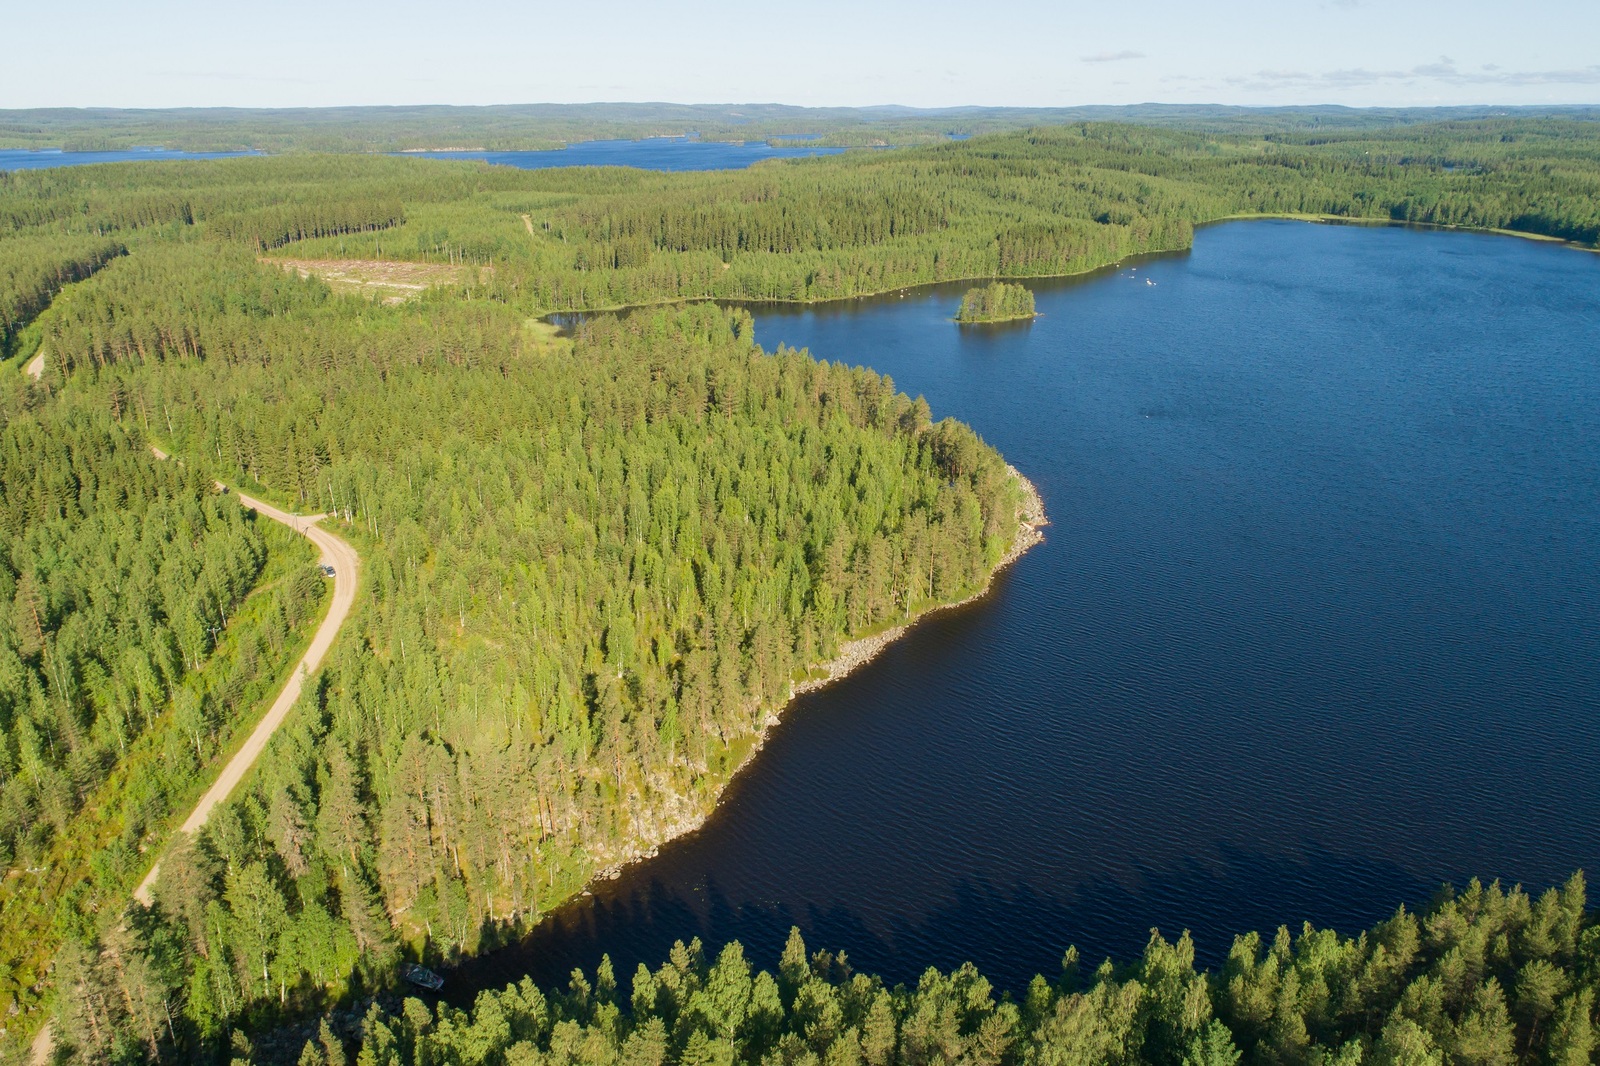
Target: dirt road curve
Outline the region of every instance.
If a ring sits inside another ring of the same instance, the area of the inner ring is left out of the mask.
[[[329,611],[277,698],[238,752],[231,758],[181,826],[180,832],[190,835],[204,825],[213,809],[224,800],[246,775],[301,694],[304,680],[318,668],[354,605],[359,557],[349,544],[316,524],[324,515],[293,515],[239,492],[239,503],[304,535],[321,549],[321,563],[334,567],[334,592]],[[31,1061],[35,1064],[48,1064],[53,1048],[52,1026],[47,1022],[31,1045]],[[133,893],[136,900],[147,906],[152,903],[152,890],[160,869],[159,860]],[[166,453],[152,446],[152,451],[159,459],[167,459]],[[42,354],[33,361],[42,367]],[[34,364],[29,364],[28,373],[34,373]]]
[[[325,515],[293,515],[241,493],[236,495],[242,505],[285,525],[307,537],[321,549],[321,563],[334,567],[334,595],[327,616],[318,628],[311,643],[271,707],[237,753],[229,761],[179,829],[190,835],[204,825],[213,809],[226,798],[245,776],[300,696],[304,680],[318,668],[347,617],[355,599],[359,558],[351,545],[315,524]],[[151,891],[160,869],[159,861],[137,888],[133,897],[147,906],[152,902]],[[166,457],[159,449],[153,449],[160,458]]]
[[[36,380],[40,380],[43,374],[45,353],[42,348],[25,366],[23,371]]]

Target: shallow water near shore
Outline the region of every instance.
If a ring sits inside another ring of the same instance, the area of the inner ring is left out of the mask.
[[[892,374],[899,388],[974,426],[1040,488],[1051,520],[1045,540],[999,577],[987,597],[922,621],[868,666],[793,703],[706,825],[564,908],[523,943],[453,971],[451,998],[528,974],[550,984],[610,953],[624,981],[637,962],[660,963],[675,938],[741,939],[757,964],[771,966],[791,923],[817,948],[844,949],[857,969],[912,982],[924,967],[974,961],[1001,986],[1017,989],[1076,943],[1088,959],[1136,956],[1152,929],[1194,932],[1202,962],[1217,964],[1236,932],[1309,922],[1354,931],[1474,875],[1544,887],[1600,859],[1600,258],[1555,246],[1484,235],[1254,221],[1203,229],[1192,252],[1082,279],[1033,284],[1041,319],[989,330],[951,324],[963,284],[823,307],[757,309],[757,339]]]

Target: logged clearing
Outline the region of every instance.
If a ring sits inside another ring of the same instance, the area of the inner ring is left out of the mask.
[[[430,287],[468,283],[474,280],[478,271],[490,271],[490,267],[380,260],[261,258],[261,262],[280,266],[298,273],[303,277],[316,276],[338,291],[352,291],[380,297],[387,303],[397,303],[414,297]]]

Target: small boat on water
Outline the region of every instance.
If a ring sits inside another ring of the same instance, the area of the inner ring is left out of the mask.
[[[444,980],[440,975],[422,966],[411,963],[403,963],[400,969],[400,975],[405,981],[422,988],[437,992],[442,988]]]

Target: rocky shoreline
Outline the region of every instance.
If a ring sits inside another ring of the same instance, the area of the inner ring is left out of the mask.
[[[1019,529],[1014,542],[998,562],[980,588],[961,600],[932,607],[888,630],[841,644],[835,657],[820,666],[825,675],[796,683],[791,690],[791,701],[796,696],[823,688],[841,679],[872,660],[913,625],[929,615],[968,604],[987,594],[996,576],[1044,539],[1042,527],[1048,524],[1042,499],[1033,484],[1013,466],[1007,464],[1007,471],[1023,489],[1024,499],[1018,510]],[[779,721],[775,713],[767,719],[769,725]]]
[[[844,642],[834,657],[818,667],[824,675],[792,684],[790,698],[783,707],[768,716],[760,733],[744,759],[728,778],[729,782],[764,748],[769,727],[779,723],[781,716],[797,696],[823,688],[847,676],[872,660],[920,620],[932,614],[969,604],[987,594],[996,576],[1044,539],[1042,528],[1049,524],[1042,498],[1033,483],[1009,463],[1006,469],[1024,492],[1017,513],[1019,528],[1013,543],[991,571],[981,587],[963,599],[930,607],[898,626],[869,636]],[[698,830],[711,815],[729,783],[724,782],[716,797],[703,812],[678,811],[657,840],[614,861],[595,873],[590,882],[619,879],[623,867],[657,856],[661,847],[673,840]],[[586,887],[579,896],[591,895]]]

